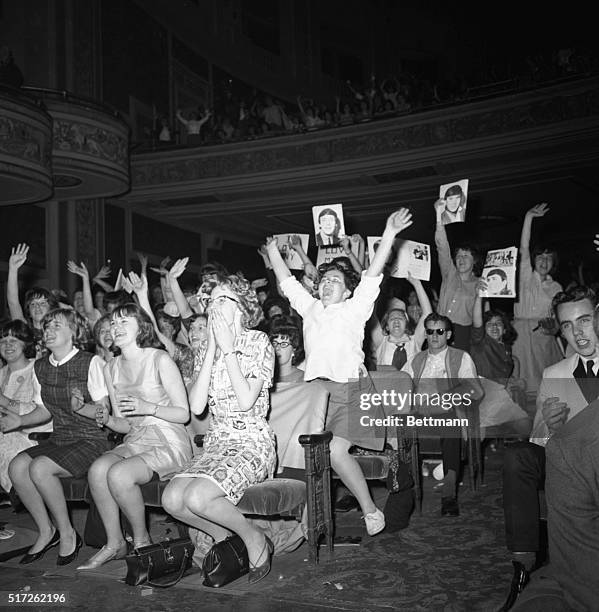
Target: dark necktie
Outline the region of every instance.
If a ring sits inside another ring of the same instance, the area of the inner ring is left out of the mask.
[[[407,361],[407,354],[405,349],[404,344],[398,344],[394,352],[392,360],[392,366],[399,370],[400,370]]]
[[[579,362],[577,367],[573,373],[582,392],[587,402],[590,403],[599,397],[599,380],[593,371],[594,362],[591,360],[584,362],[582,358],[579,358]]]

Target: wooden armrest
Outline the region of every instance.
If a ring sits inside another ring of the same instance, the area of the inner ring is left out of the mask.
[[[304,434],[299,436],[299,443],[303,446],[311,446],[316,445],[322,443],[327,443],[331,441],[333,436],[332,432],[327,431],[317,434]]]

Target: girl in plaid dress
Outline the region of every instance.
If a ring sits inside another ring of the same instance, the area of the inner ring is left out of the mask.
[[[21,452],[10,463],[9,476],[20,499],[30,513],[39,530],[38,538],[29,551],[21,560],[20,564],[28,564],[40,558],[52,547],[59,545],[57,565],[67,565],[77,557],[82,541],[71,524],[60,478],[84,476],[92,462],[110,447],[106,435],[89,417],[93,417],[96,408],[91,403],[108,403],[108,395],[102,371],[104,363],[100,358],[79,350],[77,346],[85,340],[86,321],[74,310],[59,309],[48,312],[42,320],[43,338],[50,355],[37,360],[34,365],[33,394],[34,410],[24,415],[0,409],[0,428],[5,432],[33,426],[53,420],[53,432],[49,440]]]

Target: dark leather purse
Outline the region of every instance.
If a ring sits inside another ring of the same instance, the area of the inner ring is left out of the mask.
[[[183,576],[186,570],[191,567],[194,548],[190,538],[178,538],[144,546],[134,550],[126,556],[127,570],[125,581],[128,585],[136,586],[145,583],[154,587],[165,588],[175,585]]]
[[[242,539],[237,535],[232,535],[222,541],[215,543],[205,556],[203,561],[202,568],[204,575],[203,585],[217,588],[225,585],[248,573],[249,571],[249,561],[246,547]]]

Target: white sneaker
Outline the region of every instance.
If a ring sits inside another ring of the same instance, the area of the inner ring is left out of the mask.
[[[365,514],[363,517],[365,521],[367,532],[369,536],[373,536],[381,532],[385,527],[385,517],[382,511],[377,508],[374,513]]]

